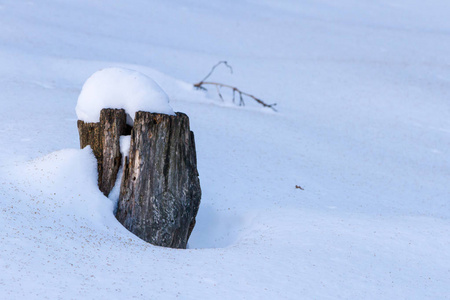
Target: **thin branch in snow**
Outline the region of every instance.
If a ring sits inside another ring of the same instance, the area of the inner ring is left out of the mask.
[[[219,88],[225,87],[233,90],[233,93],[237,92],[239,95],[240,99],[239,106],[245,106],[245,102],[244,101],[243,96],[246,96],[253,99],[254,100],[258,103],[265,107],[271,108],[272,110],[277,111],[274,106],[276,106],[276,103],[270,104],[265,103],[265,102],[258,98],[248,93],[244,92],[233,86],[215,82],[200,82],[196,84],[194,84],[194,87],[199,88],[206,90],[207,89],[202,86],[205,85],[215,85],[220,98],[221,98],[223,102],[223,98],[219,90]]]
[[[223,103],[224,101],[224,100],[221,93],[220,92],[220,87],[218,86],[216,86],[216,89],[219,96],[222,101]]]
[[[239,95],[239,106],[245,106],[243,95],[244,96],[251,98],[261,105],[265,107],[271,108],[272,110],[277,111],[274,106],[276,106],[276,103],[270,104],[266,103],[260,99],[248,93],[244,92],[240,90],[236,87],[225,84],[214,82],[210,82],[204,81],[210,77],[218,65],[225,64],[230,70],[233,74],[233,68],[225,61],[220,61],[215,65],[214,65],[210,71],[205,77],[204,79],[194,85],[195,88],[203,90],[207,90],[203,85],[214,85],[221,100],[224,101],[223,97],[220,91],[221,87],[232,89],[233,94],[232,98],[233,104],[235,101],[236,91]]]
[[[221,64],[223,64],[229,68],[231,73],[232,74],[233,74],[233,70],[231,66],[229,65],[228,65],[227,61],[220,61],[215,65],[214,65],[210,71],[205,77],[206,78],[204,78],[200,81],[203,82],[208,78],[211,76],[215,69],[215,68]]]

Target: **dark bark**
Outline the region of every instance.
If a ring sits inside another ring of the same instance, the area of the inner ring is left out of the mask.
[[[144,112],[137,112],[131,136],[130,155],[125,164],[121,186],[120,195],[116,217],[126,228],[141,238],[155,245],[176,248],[186,248],[187,241],[195,223],[195,217],[199,208],[201,193],[196,163],[196,156],[194,138],[193,134],[190,130],[188,117],[181,112],[174,116]]]
[[[117,178],[117,174],[121,165],[120,140],[120,135],[129,135],[131,130],[127,127],[126,120],[126,114],[124,110],[110,109],[105,109],[101,111],[100,120],[101,132],[103,133],[101,137],[102,139],[103,150],[102,155],[102,166],[101,179],[99,175],[99,186],[101,191],[107,196],[111,191],[115,184]]]
[[[80,120],[77,122],[80,138],[80,147],[83,148],[90,145],[97,160],[98,180],[99,188],[107,197],[114,186],[121,161],[120,146],[120,136],[130,134],[131,128],[126,125],[126,112],[122,109],[102,109],[100,116],[100,122],[96,123],[86,123]]]

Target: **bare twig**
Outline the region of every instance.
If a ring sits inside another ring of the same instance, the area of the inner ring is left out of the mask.
[[[211,76],[215,69],[215,68],[221,64],[223,64],[229,68],[232,75],[233,71],[232,66],[228,65],[227,61],[220,61],[215,65],[214,65],[210,71],[205,77],[206,78],[204,78],[200,81],[203,82],[208,78]]]
[[[205,88],[201,86],[206,85],[215,85],[217,89],[219,87],[223,87],[228,88],[233,90],[233,93],[237,92],[239,94],[240,100],[239,105],[241,106],[245,106],[245,103],[243,99],[243,95],[251,98],[257,102],[258,103],[265,107],[271,108],[272,110],[277,111],[274,106],[276,106],[276,103],[270,104],[268,104],[264,102],[260,99],[250,94],[244,92],[233,86],[228,85],[220,83],[212,82],[200,82],[196,84],[193,86],[197,88],[201,88],[205,89]],[[223,98],[219,91],[218,89],[219,96],[223,101]]]
[[[245,103],[242,96],[242,93],[239,93],[240,99],[239,105],[242,106],[240,105],[245,106]]]
[[[232,66],[228,65],[227,61],[220,61],[215,65],[214,65],[210,71],[205,77],[204,79],[194,85],[195,88],[203,90],[207,90],[203,85],[214,85],[221,100],[224,101],[223,97],[220,91],[220,88],[224,87],[232,90],[233,94],[232,99],[233,103],[235,103],[235,97],[236,91],[239,95],[239,106],[246,106],[244,101],[243,96],[246,96],[253,99],[258,103],[265,107],[271,108],[272,110],[277,111],[274,107],[277,103],[269,104],[265,103],[260,99],[250,94],[244,92],[233,86],[225,84],[214,82],[206,82],[205,80],[209,78],[212,74],[217,66],[221,64],[226,65],[230,70],[232,74],[233,72]]]
[[[224,100],[221,93],[220,92],[220,87],[218,86],[216,86],[216,89],[219,96],[222,101],[223,103],[224,101]]]

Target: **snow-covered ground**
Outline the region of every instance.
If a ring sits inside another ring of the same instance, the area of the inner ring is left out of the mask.
[[[388,0],[329,0],[153,1],[90,1],[16,1],[0,0],[0,299],[339,299],[450,299],[450,1]],[[107,66],[138,70],[154,79],[167,93],[172,107],[189,115],[196,140],[199,171],[203,194],[196,225],[187,250],[166,249],[150,245],[133,236],[114,219],[112,202],[97,190],[95,161],[89,149],[79,150],[75,108],[83,84],[92,73]],[[218,60],[227,60],[233,67],[233,75],[224,67],[219,67],[210,79],[236,86],[270,103],[277,102],[278,114],[247,101],[246,108],[220,102],[213,88],[209,93],[194,90],[192,84],[201,80]]]

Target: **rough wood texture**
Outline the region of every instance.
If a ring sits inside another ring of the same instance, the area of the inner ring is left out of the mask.
[[[130,134],[130,127],[126,125],[126,112],[122,109],[102,109],[100,116],[100,122],[96,123],[88,123],[78,120],[78,127],[80,139],[80,147],[83,148],[90,145],[97,160],[98,176],[98,182],[99,188],[107,197],[114,186],[121,161],[120,146],[120,136]]]
[[[196,163],[196,157],[194,137],[189,128],[189,119],[185,114],[179,113],[175,116],[142,112],[137,112],[131,136],[130,157],[126,159],[121,186],[120,195],[116,217],[126,228],[141,238],[155,245],[176,248],[186,248],[188,238],[195,224],[195,218],[200,204],[201,192]]]
[[[102,149],[103,149],[101,140],[100,129],[100,123],[85,123],[84,121],[78,120],[77,123],[79,133],[80,143],[80,149],[82,149],[89,145],[90,145],[97,160],[101,166]]]
[[[126,112],[122,109],[103,109],[100,116],[101,136],[103,149],[102,150],[102,169],[99,176],[99,189],[107,196],[108,196],[115,184],[121,163],[120,142],[120,136],[130,134],[130,130],[127,129],[126,118]]]

